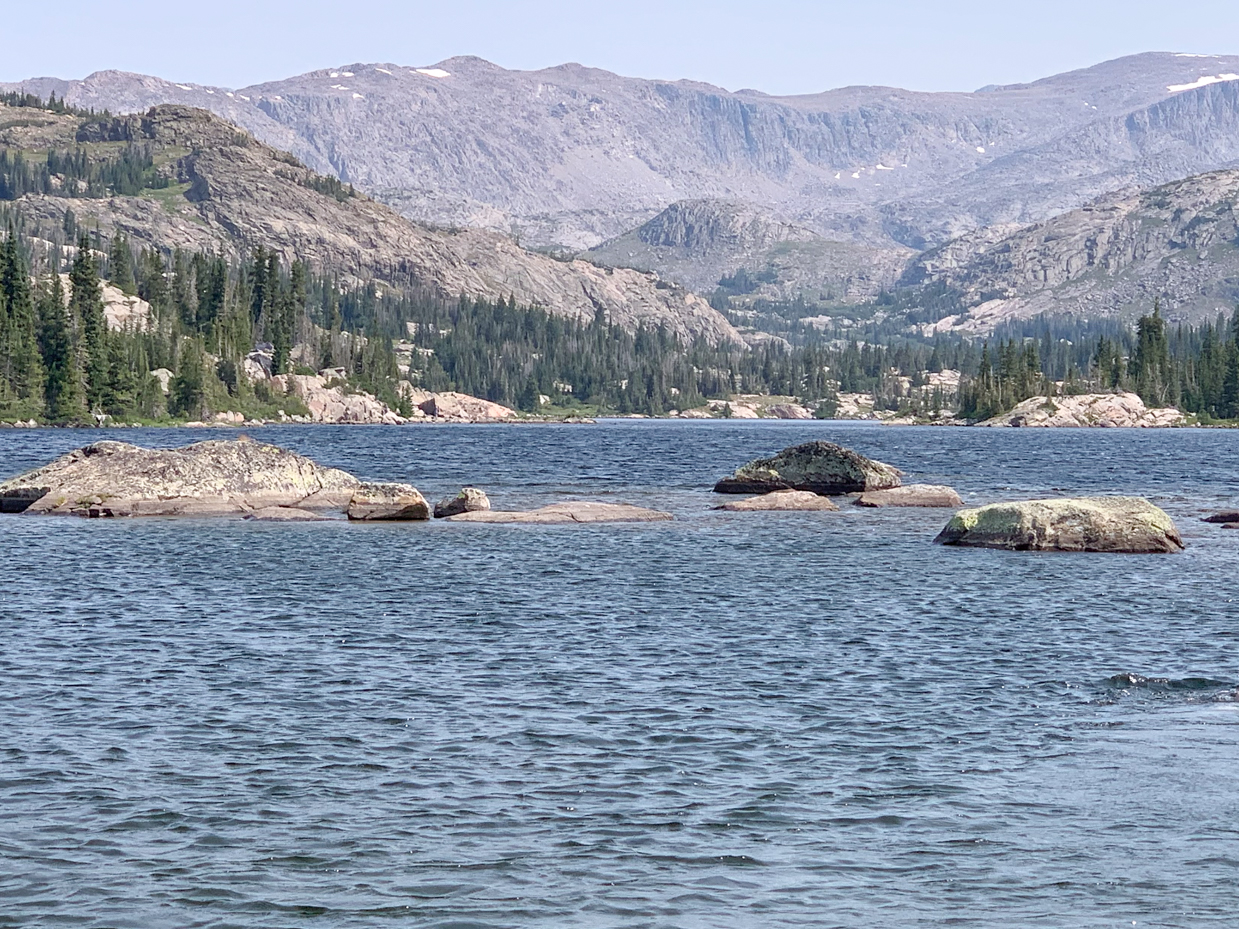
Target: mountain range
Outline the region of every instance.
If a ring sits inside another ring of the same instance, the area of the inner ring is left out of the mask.
[[[852,87],[803,96],[771,96],[756,90],[729,91],[698,82],[633,79],[573,64],[537,71],[511,71],[476,58],[455,58],[425,67],[359,62],[247,88],[206,87],[108,70],[77,81],[39,78],[5,86],[113,112],[138,112],[156,104],[177,103],[208,109],[317,171],[335,175],[418,223],[446,230],[488,230],[522,246],[584,255],[599,264],[633,267],[705,293],[723,276],[746,267],[759,281],[750,295],[784,300],[799,296],[827,305],[863,302],[886,290],[937,284],[959,293],[961,314],[945,326],[983,328],[998,317],[1046,311],[1120,313],[1156,294],[1184,318],[1214,312],[1239,295],[1229,272],[1200,258],[1231,246],[1224,229],[1235,191],[1221,170],[1239,167],[1239,57],[1147,52],[1026,84],[985,87],[973,93],[921,93],[882,87]],[[1209,225],[1212,246],[1186,244],[1202,224]],[[1183,187],[1185,177],[1212,177]]]

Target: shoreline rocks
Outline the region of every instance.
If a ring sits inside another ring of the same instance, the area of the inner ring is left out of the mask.
[[[573,501],[553,504],[529,511],[502,511],[492,510],[468,512],[445,518],[449,522],[557,525],[626,522],[651,522],[671,520],[673,516],[669,513],[630,505],[583,501]]]
[[[773,457],[756,459],[740,467],[732,476],[720,480],[714,487],[715,493],[760,494],[789,489],[829,495],[837,495],[860,491],[889,489],[900,486],[902,472],[890,465],[869,459],[851,450],[829,442],[818,440],[787,448]]]
[[[838,511],[839,507],[827,497],[807,491],[791,490],[778,490],[766,494],[727,503],[711,508],[717,511],[740,512],[773,511],[783,512],[802,511]]]
[[[943,485],[910,484],[888,489],[864,491],[853,503],[858,506],[873,508],[896,507],[944,508],[958,508],[963,506],[963,501],[953,488]]]
[[[935,540],[939,544],[1025,551],[1144,553],[1177,553],[1184,549],[1183,541],[1171,518],[1159,508],[1140,497],[1086,497],[1010,502],[963,510],[956,514]]]

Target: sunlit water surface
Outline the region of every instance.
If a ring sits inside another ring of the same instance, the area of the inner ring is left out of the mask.
[[[581,497],[658,506],[676,513],[674,523],[575,527],[0,518],[0,926],[175,927],[805,927],[1234,925],[1239,904],[1239,534],[1198,522],[1201,515],[1239,502],[1239,432],[1033,431],[881,428],[830,423],[616,423],[594,426],[263,428],[257,435],[370,478],[413,481],[432,499],[473,482],[507,508]],[[930,543],[949,515],[939,510],[742,515],[712,512],[711,482],[749,458],[812,438],[834,439],[904,468],[910,479],[953,484],[970,503],[1058,493],[1147,494],[1176,517],[1190,548],[1181,556],[1043,555],[943,548]],[[105,433],[0,431],[0,476],[20,472]],[[199,436],[183,430],[110,430],[105,437],[170,447]]]

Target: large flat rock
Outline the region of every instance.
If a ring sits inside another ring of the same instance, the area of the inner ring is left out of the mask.
[[[669,520],[673,518],[670,513],[624,504],[615,504],[596,502],[565,502],[550,505],[530,511],[509,511],[489,510],[468,512],[448,517],[446,521],[459,522],[509,524],[583,524],[617,522],[649,522]]]
[[[778,511],[782,512],[793,511],[838,511],[838,506],[828,498],[808,491],[788,490],[781,490],[757,496],[729,502],[715,507],[715,510],[734,512]]]
[[[1090,497],[1038,500],[993,504],[983,507],[963,510],[956,514],[935,540],[941,544],[1029,551],[1107,552],[1124,553],[1174,553],[1184,550],[1183,541],[1173,521],[1166,513],[1141,497]]]
[[[211,516],[240,515],[275,507],[289,507],[308,511],[345,510],[361,482],[344,471],[320,466],[305,456],[271,445],[241,439],[233,441],[206,441],[176,449],[149,449],[114,441],[100,441],[62,456],[46,466],[0,483],[0,508],[7,512],[98,517],[151,516]]]
[[[895,507],[949,508],[958,508],[963,506],[963,501],[955,490],[948,486],[942,485],[912,484],[888,489],[865,491],[855,501],[855,505],[872,508]]]

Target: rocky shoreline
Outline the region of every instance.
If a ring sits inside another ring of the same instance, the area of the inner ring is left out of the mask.
[[[234,411],[216,412],[210,420],[164,423],[159,426],[194,428],[229,426],[254,428],[266,425],[303,425],[522,424],[535,423],[594,424],[595,417],[574,414],[522,413],[500,404],[457,392],[428,392],[402,381],[401,397],[412,408],[406,417],[370,394],[345,387],[341,373],[327,369],[316,375],[268,375],[267,384],[309,411],[305,414],[279,412],[279,418],[254,419]],[[966,426],[1022,428],[1174,428],[1198,425],[1176,408],[1148,408],[1135,393],[1125,392],[1113,394],[1088,394],[1064,397],[1034,397],[1023,401],[1008,412],[977,423],[949,416],[917,417],[872,412],[819,418],[813,411],[790,398],[768,397],[764,404],[748,394],[734,401],[712,400],[700,409],[670,412],[660,417],[647,414],[602,414],[597,418],[705,421],[718,420],[782,420],[834,422],[866,421],[889,426]],[[51,425],[32,420],[0,423],[0,428],[37,428]],[[138,427],[148,424],[101,421],[86,426]]]

